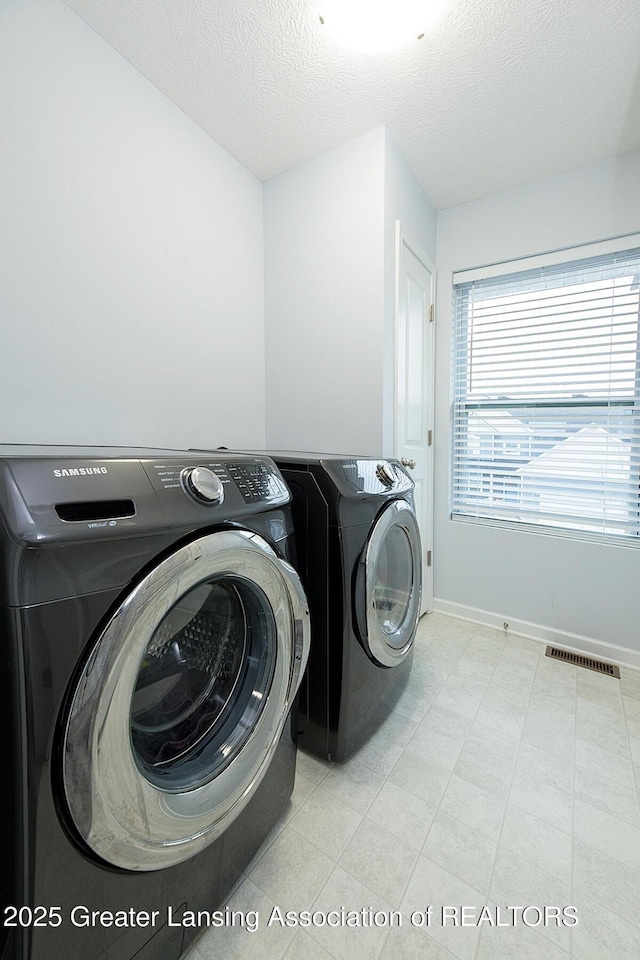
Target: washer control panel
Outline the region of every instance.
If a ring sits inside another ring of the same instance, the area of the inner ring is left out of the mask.
[[[271,508],[288,504],[291,496],[279,470],[269,457],[223,451],[203,452],[148,449],[0,445],[0,526],[4,526],[15,542],[41,545],[50,541],[72,541],[126,537],[213,522],[238,521]]]
[[[169,491],[178,489],[190,499],[201,505],[213,506],[222,504],[229,496],[237,501],[238,493],[246,505],[286,503],[289,499],[289,492],[274,464],[267,459],[249,456],[241,459],[235,455],[226,459],[209,460],[205,458],[191,463],[166,461],[148,465],[147,469],[152,474],[154,481],[162,490]]]
[[[274,473],[269,470],[264,462],[258,461],[254,462],[228,463],[228,471],[244,499],[248,503],[269,500],[273,495],[273,489]]]

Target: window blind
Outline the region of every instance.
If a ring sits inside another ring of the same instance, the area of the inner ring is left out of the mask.
[[[561,528],[596,535],[638,537],[640,530],[640,423],[639,370],[640,248],[583,259],[454,284],[453,420],[452,515]]]

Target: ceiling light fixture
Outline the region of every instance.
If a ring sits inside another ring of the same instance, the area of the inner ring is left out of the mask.
[[[439,20],[450,5],[452,0],[319,0],[320,21],[339,44],[352,51],[364,54],[386,53],[399,48],[416,39],[422,39],[426,32]]]

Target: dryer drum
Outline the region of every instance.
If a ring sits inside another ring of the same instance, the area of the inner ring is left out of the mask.
[[[75,689],[64,729],[63,780],[67,805],[77,831],[91,850],[109,864],[129,870],[155,870],[186,860],[220,836],[247,805],[265,775],[276,748],[300,680],[300,670],[308,651],[308,615],[304,595],[295,571],[260,536],[239,529],[215,531],[180,548],[160,563],[128,594],[94,644]]]
[[[156,630],[147,648],[137,679],[132,699],[131,720],[132,745],[138,765],[150,781],[165,789],[195,786],[211,777],[232,760],[248,737],[262,710],[272,681],[276,648],[275,625],[268,599],[256,586],[226,577],[197,586],[172,608]],[[179,624],[194,608],[196,612],[183,627]]]

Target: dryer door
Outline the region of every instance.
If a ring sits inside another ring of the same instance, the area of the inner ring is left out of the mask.
[[[410,504],[403,499],[390,502],[382,511],[373,526],[363,555],[364,585],[361,589],[360,604],[364,604],[364,615],[361,619],[361,630],[370,654],[379,664],[389,667],[397,665],[407,657],[412,645],[420,613],[422,570],[420,534],[415,514]]]
[[[246,806],[266,773],[284,727],[308,655],[309,625],[306,600],[296,572],[259,536],[243,530],[217,531],[187,544],[158,564],[123,601],[95,643],[76,685],[64,731],[63,780],[67,803],[77,829],[88,847],[111,865],[135,871],[156,870],[188,859],[218,837]]]

